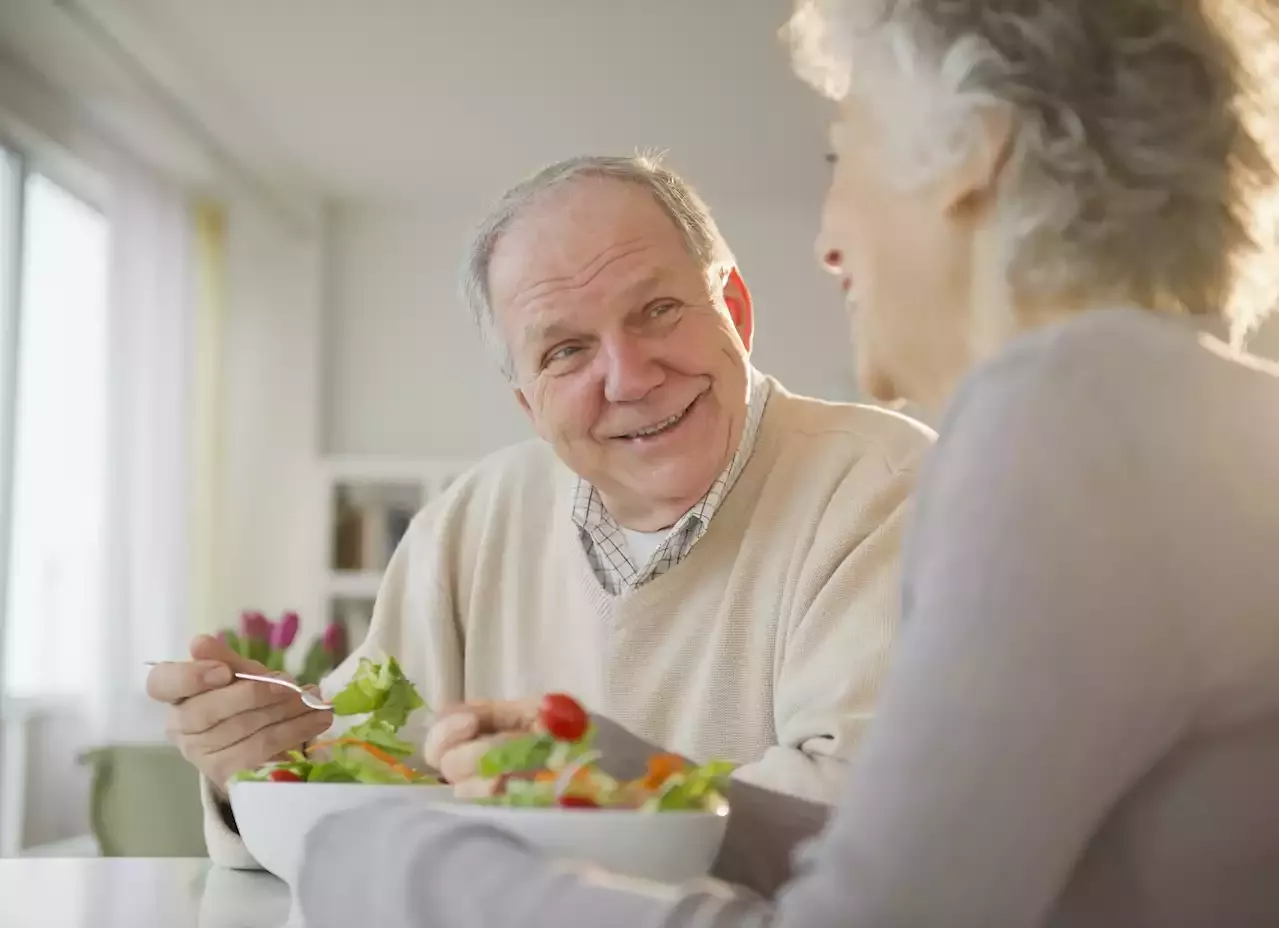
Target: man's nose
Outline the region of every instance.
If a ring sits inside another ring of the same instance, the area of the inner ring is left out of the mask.
[[[628,335],[606,341],[602,355],[605,366],[605,399],[612,403],[631,402],[641,400],[664,381],[665,374],[651,348],[644,339]]]

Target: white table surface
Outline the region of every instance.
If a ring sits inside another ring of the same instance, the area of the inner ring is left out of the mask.
[[[214,867],[205,859],[92,858],[74,859],[42,858],[0,858],[0,928],[222,928],[292,928],[289,890],[284,883],[267,873],[234,871]]]

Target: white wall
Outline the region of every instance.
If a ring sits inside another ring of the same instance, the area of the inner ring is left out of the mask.
[[[499,375],[492,368],[456,296],[456,270],[470,219],[463,210],[347,208],[332,215],[326,315],[324,405],[324,445],[330,453],[420,456],[477,455],[528,436],[528,426]]]
[[[220,428],[215,468],[214,607],[204,614],[212,627],[235,626],[241,609],[252,608],[274,613],[294,608],[319,623],[316,580],[323,553],[324,514],[319,508],[318,465],[321,381],[320,357],[325,239],[322,223],[309,230],[288,230],[249,204],[233,202],[227,216],[227,288],[219,354],[221,359]]]
[[[329,297],[326,313],[323,446],[331,453],[424,456],[472,456],[530,436],[532,431],[482,347],[457,294],[457,274],[469,232],[486,207],[479,197],[468,206],[411,209],[373,206],[343,209],[334,215],[328,266]],[[735,250],[757,306],[756,364],[797,391],[835,399],[853,398],[851,352],[837,287],[821,273],[812,256],[817,207],[760,200],[712,205],[725,236]]]

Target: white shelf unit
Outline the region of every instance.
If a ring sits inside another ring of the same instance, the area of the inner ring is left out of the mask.
[[[415,514],[446,490],[451,483],[472,466],[474,460],[449,458],[419,459],[337,456],[322,460],[322,484],[325,539],[321,568],[322,622],[340,619],[345,622],[353,645],[365,634],[395,535],[406,525],[408,514]],[[339,545],[340,498],[344,496],[356,511],[362,512],[359,549],[353,560],[350,536]],[[395,513],[391,519],[379,519],[378,511]]]
[[[372,569],[355,571],[331,569],[327,570],[327,595],[332,598],[371,599],[376,596],[383,575],[382,571]]]

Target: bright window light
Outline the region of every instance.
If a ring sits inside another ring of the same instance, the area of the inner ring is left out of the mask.
[[[108,223],[99,212],[47,178],[33,172],[25,182],[14,460],[13,511],[5,649],[5,688],[11,696],[83,696],[93,654],[91,629],[104,620],[103,529],[106,483],[105,436],[106,393],[105,389]]]

